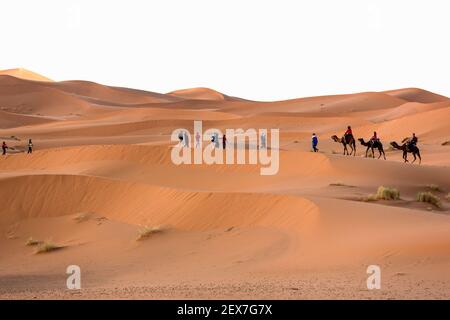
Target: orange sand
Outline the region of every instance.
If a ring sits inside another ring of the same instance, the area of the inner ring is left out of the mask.
[[[55,82],[24,69],[0,71],[0,136],[11,148],[7,156],[0,157],[0,299],[73,298],[267,298],[396,299],[401,298],[450,299],[450,204],[446,197],[450,190],[450,144],[442,145],[450,139],[450,99],[421,89],[409,88],[399,90],[306,98],[272,102],[256,102],[228,96],[207,88],[180,90],[165,94],[107,86],[85,81]],[[260,176],[259,165],[173,165],[170,158],[170,135],[175,128],[192,129],[194,120],[203,120],[203,128],[280,128],[280,169],[276,176]],[[384,144],[387,161],[365,158],[365,147],[357,143],[357,157],[342,156],[342,146],[329,139],[334,133],[340,137],[350,123],[356,136],[368,139],[376,129]],[[418,136],[423,160],[421,165],[403,163],[400,151],[389,149],[389,141],[400,141],[414,131]],[[361,199],[376,191],[380,184],[400,189],[401,200],[366,202]],[[74,292],[65,289],[66,267],[72,264],[81,266],[83,290]],[[24,245],[30,237],[40,240],[50,240],[64,249],[44,254],[34,254],[34,248]],[[382,289],[368,291],[366,269],[370,264],[380,265],[382,272]],[[442,208],[414,201],[418,191],[428,191],[431,184],[439,186],[439,191],[433,191],[441,200]],[[162,226],[162,231],[143,241],[135,241],[142,226]],[[319,135],[319,153],[309,152],[312,131]],[[25,154],[29,137],[33,139],[35,149],[32,155]],[[88,213],[84,222],[74,220],[81,213]]]

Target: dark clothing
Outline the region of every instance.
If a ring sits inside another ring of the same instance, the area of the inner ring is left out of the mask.
[[[317,144],[318,146],[318,140],[317,136],[313,136],[312,139],[312,145],[314,152],[318,152]]]
[[[354,141],[353,135],[351,134],[346,134],[345,136],[344,134],[344,139],[346,143],[350,143],[353,138]]]
[[[374,135],[370,140],[370,142],[373,148],[374,145],[376,145],[376,143],[380,141],[380,140],[376,134],[374,134]]]
[[[226,142],[227,140],[225,134],[222,139],[223,141],[223,149],[226,149]]]
[[[8,148],[6,144],[7,143],[3,143],[2,145],[2,149],[3,153],[1,154],[6,155],[6,149]]]
[[[352,129],[350,128],[348,128],[346,132],[344,134],[344,138],[346,143],[349,143],[353,138]]]
[[[418,138],[414,136],[415,137],[412,137],[408,144],[408,149],[414,149],[418,146],[416,146],[418,141]]]

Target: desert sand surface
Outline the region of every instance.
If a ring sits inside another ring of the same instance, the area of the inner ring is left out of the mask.
[[[0,142],[5,141],[10,149],[0,161],[0,299],[9,299],[274,299],[450,299],[450,98],[416,88],[409,88],[379,92],[366,92],[268,102],[259,102],[231,96],[206,88],[185,89],[162,93],[107,86],[87,81],[54,81],[24,69],[0,70]],[[193,120],[203,120],[203,128],[280,129],[279,172],[270,176],[260,175],[260,165],[175,165],[171,160],[171,151],[176,143],[169,139],[174,129],[185,128],[193,132]],[[352,126],[355,137],[368,140],[376,130],[383,143],[387,160],[365,157],[366,149],[358,141],[356,156],[343,156],[343,146],[331,140],[332,135],[342,136],[348,125]],[[413,131],[418,136],[422,162],[404,163],[401,151],[391,148],[389,143],[410,136]],[[394,187],[400,191],[400,200],[365,201],[368,196],[377,192],[379,186]],[[70,265],[80,265],[82,290],[68,290],[66,268]],[[369,290],[366,285],[368,265],[378,265],[381,269],[381,289]],[[30,238],[55,244],[59,250],[36,254],[36,246],[25,245]],[[422,191],[430,191],[440,199],[440,206],[416,201],[416,194]],[[145,239],[136,241],[143,227],[155,228],[156,232]],[[314,131],[319,137],[319,153],[311,152],[311,136]],[[29,138],[35,146],[32,154],[26,153]]]

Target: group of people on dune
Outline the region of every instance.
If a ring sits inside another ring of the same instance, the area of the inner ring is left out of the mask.
[[[411,137],[403,140],[405,142],[407,151],[413,150],[417,148],[418,139],[414,132]],[[348,126],[341,140],[342,143],[347,144],[351,144],[355,142],[351,126]],[[377,144],[381,144],[380,139],[376,131],[374,131],[372,136],[368,143],[363,144],[373,148]],[[319,152],[318,145],[318,136],[313,132],[311,141],[313,152]],[[189,139],[187,134],[183,132],[180,132],[178,137],[181,143],[188,147],[189,145]],[[32,139],[29,139],[28,144],[28,149],[27,154],[31,154],[33,150],[33,146]],[[218,135],[213,135],[211,141],[211,142],[215,143],[217,148],[219,145],[219,139]],[[5,141],[3,141],[2,146],[2,155],[6,155],[8,147]],[[264,132],[261,137],[262,148],[266,148],[266,138]],[[227,139],[225,133],[222,138],[222,144],[224,150],[226,147]],[[196,137],[196,147],[198,147],[200,143],[200,135],[197,131]],[[362,143],[365,141],[360,139]]]
[[[225,151],[227,144],[227,138],[225,134],[223,134],[221,138],[220,138],[218,133],[213,133],[211,136],[211,142],[215,145],[215,149],[220,147],[220,139],[222,142],[222,147]],[[189,148],[189,134],[183,131],[179,131],[178,137],[180,144],[184,146]],[[260,143],[259,148],[262,149],[266,149],[267,147],[266,138],[266,134],[263,132],[260,137]],[[195,137],[195,148],[200,148],[200,146],[201,136],[199,132],[196,132]]]
[[[2,155],[6,155],[7,151],[8,148],[9,150],[9,148],[5,141],[3,141],[2,146]],[[32,139],[29,139],[28,144],[28,149],[27,154],[31,154],[33,150],[33,146]]]

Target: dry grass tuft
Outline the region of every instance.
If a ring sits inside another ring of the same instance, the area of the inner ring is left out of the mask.
[[[395,188],[380,186],[378,189],[376,194],[372,194],[367,197],[363,199],[363,201],[367,201],[388,200],[399,200],[400,198],[400,192]]]
[[[41,242],[38,246],[36,252],[34,253],[38,254],[42,253],[46,253],[58,250],[62,248],[62,247],[55,244],[51,242]]]
[[[339,182],[335,183],[330,183],[329,186],[342,187],[354,187],[354,186],[342,183],[343,182]]]
[[[392,188],[388,187],[380,186],[377,191],[376,198],[376,199],[381,200],[396,200],[400,199],[400,193],[396,188]]]
[[[437,192],[441,192],[441,190],[439,186],[440,185],[433,184],[429,184],[425,186],[427,188],[431,190],[432,191]]]
[[[139,234],[137,239],[136,239],[137,241],[144,240],[155,234],[160,233],[164,231],[164,228],[161,226],[147,227],[147,226],[143,228],[139,231]]]
[[[73,218],[76,222],[80,223],[81,222],[83,222],[89,220],[89,219],[92,214],[89,212],[82,212],[78,214]]]
[[[31,236],[27,241],[25,245],[28,246],[34,246],[39,245],[42,241],[34,239]]]
[[[377,199],[375,194],[372,194],[368,196],[363,198],[362,201],[369,202],[373,201],[377,201],[379,199]]]
[[[439,208],[441,207],[441,202],[439,198],[437,196],[430,192],[419,192],[417,195],[417,201],[420,202],[429,203],[434,205]]]

